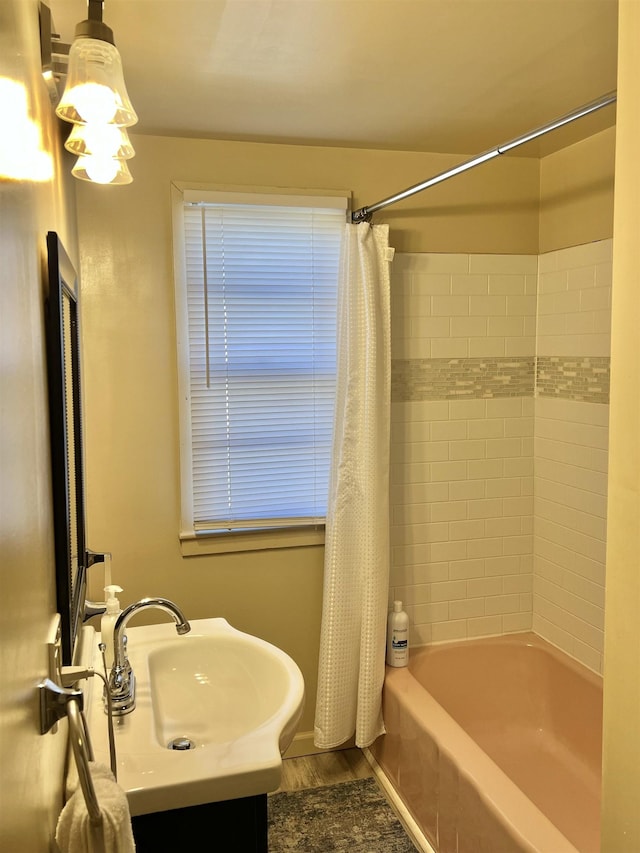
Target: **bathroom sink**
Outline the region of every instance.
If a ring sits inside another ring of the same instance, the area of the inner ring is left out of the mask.
[[[275,791],[281,781],[282,755],[293,739],[304,705],[304,685],[301,673],[294,661],[277,647],[232,627],[224,618],[191,620],[191,633],[177,637],[173,623],[127,628],[128,654],[136,679],[136,707],[131,713],[114,719],[119,784],[126,790],[132,816]],[[89,711],[89,724],[96,760],[109,765],[107,718],[103,711],[101,683],[94,679]],[[97,651],[93,665],[102,669]]]

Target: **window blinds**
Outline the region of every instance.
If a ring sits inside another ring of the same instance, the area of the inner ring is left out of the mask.
[[[297,196],[287,205],[267,200],[267,204],[185,203],[184,220],[188,328],[193,527],[196,532],[315,524],[325,519],[334,404],[336,339],[336,294],[340,248],[345,221],[345,200],[325,197],[310,206]]]

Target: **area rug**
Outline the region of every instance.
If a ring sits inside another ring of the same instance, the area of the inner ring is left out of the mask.
[[[268,797],[269,853],[347,853],[416,853],[416,849],[373,777],[329,786],[274,794]]]

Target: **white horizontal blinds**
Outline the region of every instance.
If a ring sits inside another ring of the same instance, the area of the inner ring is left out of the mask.
[[[325,206],[301,207],[298,199],[294,205],[219,204],[185,205],[185,221],[190,367],[191,426],[194,523],[195,530],[284,526],[314,523],[325,518],[334,399],[336,335],[336,292],[340,247],[346,211]]]

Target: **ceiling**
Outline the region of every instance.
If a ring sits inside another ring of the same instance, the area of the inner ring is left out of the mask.
[[[536,128],[616,88],[617,0],[104,0],[104,20],[112,29],[123,60],[128,91],[139,117],[135,133],[304,144],[475,154]],[[518,150],[530,157],[548,153],[615,123],[613,105]],[[63,41],[72,41],[75,23],[87,17],[87,0],[50,0],[53,22]]]

